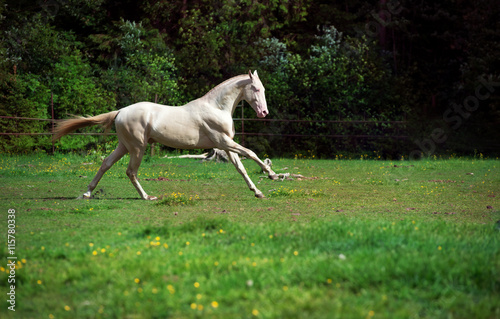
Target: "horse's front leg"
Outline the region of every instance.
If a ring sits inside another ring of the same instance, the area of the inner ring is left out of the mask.
[[[254,193],[257,198],[261,198],[265,197],[261,191],[256,188],[256,187],[249,177],[246,171],[237,154],[229,151],[226,151],[227,155],[230,160],[234,165],[239,173],[242,175],[250,190],[254,192]]]
[[[224,136],[221,142],[217,143],[219,148],[223,149],[227,151],[233,152],[251,159],[255,161],[262,169],[263,171],[267,173],[269,178],[273,180],[277,179],[278,177],[271,168],[258,158],[258,156],[252,151],[242,146],[235,142],[227,136]]]

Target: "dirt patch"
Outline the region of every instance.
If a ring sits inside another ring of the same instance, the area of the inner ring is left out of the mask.
[[[149,178],[144,180],[149,181],[160,181],[171,182],[175,182],[182,181],[180,182],[192,181],[189,179],[186,180],[182,179],[170,179],[163,177],[159,177],[157,178]]]
[[[458,181],[448,180],[428,180],[428,182],[441,183],[459,183]],[[464,183],[464,181],[460,181],[460,183]]]
[[[320,179],[317,177],[307,177],[300,174],[283,173],[279,173],[275,175],[279,178],[275,180],[280,180],[282,181],[286,179],[287,180],[294,180],[294,179],[299,181],[304,180],[313,180]],[[260,178],[265,178],[268,176],[260,176]]]
[[[393,165],[389,166],[385,166],[385,168],[393,168],[391,167],[397,168],[401,168],[414,167],[414,165],[406,165],[408,166],[402,165]]]

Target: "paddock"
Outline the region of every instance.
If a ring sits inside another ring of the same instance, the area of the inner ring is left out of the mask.
[[[497,159],[464,158],[393,161],[370,159],[319,160],[300,155],[290,159],[272,158],[275,173],[299,174],[307,178],[269,180],[264,177],[256,163],[244,161],[249,174],[267,198],[259,200],[248,195],[246,186],[232,164],[147,155],[137,175],[141,183],[160,197],[157,202],[142,201],[127,181],[125,170],[127,158],[120,160],[108,171],[91,199],[77,199],[100,166],[101,153],[82,156],[69,154],[43,155],[32,154],[23,156],[1,155],[0,160],[2,218],[1,227],[6,233],[9,210],[15,210],[16,304],[16,314],[2,307],[2,317],[144,317],[281,318],[302,314],[317,318],[337,317],[432,318],[451,315],[462,317],[493,317],[498,315],[499,283],[497,273],[500,257],[499,221],[500,172]],[[7,284],[9,269],[2,265],[0,281]]]

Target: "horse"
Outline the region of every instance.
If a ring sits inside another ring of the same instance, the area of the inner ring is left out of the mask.
[[[54,130],[53,140],[55,141],[67,134],[81,128],[93,125],[102,125],[107,131],[114,121],[119,142],[117,147],[108,157],[104,159],[97,173],[88,186],[87,192],[83,194],[83,198],[90,198],[93,191],[104,174],[121,158],[126,154],[130,153],[130,158],[126,173],[143,200],[156,200],[158,197],[147,195],[136,177],[146,148],[148,143],[160,143],[170,147],[182,149],[203,149],[218,148],[225,151],[238,172],[242,175],[249,188],[257,198],[265,197],[249,177],[238,155],[253,159],[272,180],[277,179],[277,175],[252,151],[240,145],[234,141],[235,131],[232,116],[238,103],[243,100],[249,103],[260,119],[269,114],[265,97],[265,89],[256,71],[252,74],[250,70],[249,73],[233,77],[219,84],[203,96],[182,106],[169,106],[148,102],[141,102],[133,104],[118,110],[91,117],[76,117],[60,121]]]

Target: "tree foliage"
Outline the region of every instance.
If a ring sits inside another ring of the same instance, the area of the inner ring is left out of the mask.
[[[389,156],[400,156],[418,148],[418,141],[430,140],[436,127],[446,133],[446,141],[438,143],[439,150],[495,152],[500,119],[498,86],[458,125],[449,119],[461,114],[446,115],[473,95],[482,78],[498,83],[500,30],[499,7],[495,0],[442,2],[425,0],[420,2],[384,0],[376,1],[326,1],[310,0],[220,1],[208,0],[144,1],[0,0],[0,111],[2,115],[50,118],[50,95],[54,96],[55,116],[60,119],[68,114],[97,114],[146,100],[172,105],[179,105],[198,97],[225,79],[257,68],[265,86],[272,118],[315,120],[313,124],[256,123],[251,129],[272,134],[269,138],[257,137],[246,139],[251,147],[267,153],[309,149],[329,158],[339,151],[360,152],[374,149]],[[4,136],[0,147],[4,150],[26,151],[38,148],[50,148],[47,136]],[[315,138],[291,138],[277,144],[278,134],[293,135],[410,135],[408,141],[374,140],[362,143],[357,139]],[[2,132],[48,132],[46,122],[1,121]],[[390,124],[339,124],[331,121],[346,120],[394,121],[404,119],[409,121],[403,132]],[[79,148],[98,142],[98,137],[73,138],[60,144],[66,149]]]

